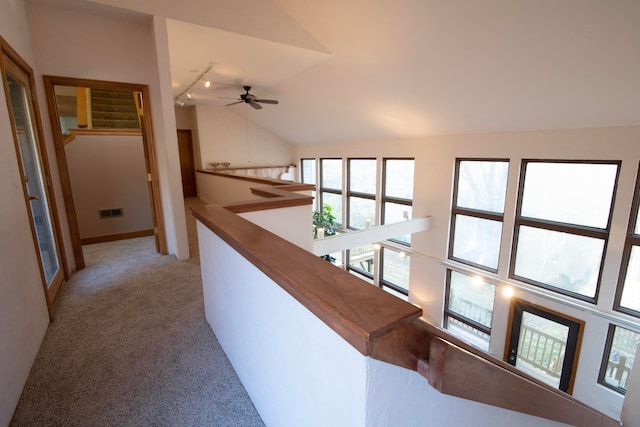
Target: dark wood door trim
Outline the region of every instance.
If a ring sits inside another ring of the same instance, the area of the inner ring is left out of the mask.
[[[149,185],[150,199],[154,228],[157,232],[156,237],[156,248],[162,254],[168,254],[167,247],[159,184],[150,110],[150,104],[149,89],[147,85],[74,78],[44,75],[43,78],[47,101],[62,189],[76,269],[80,270],[86,267],[82,251],[82,242],[80,236],[77,217],[71,189],[71,184],[65,152],[62,132],[59,120],[54,88],[57,85],[140,92],[145,112],[140,116],[147,172],[150,178]]]
[[[196,175],[192,136],[192,131],[188,129],[177,129],[180,162],[181,168],[182,184],[184,197],[197,197]]]

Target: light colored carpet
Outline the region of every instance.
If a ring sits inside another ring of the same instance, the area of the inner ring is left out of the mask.
[[[184,263],[171,256],[161,256],[156,253],[153,237],[141,238],[84,246],[87,268],[74,274],[61,293],[55,312],[56,320],[50,325],[12,420],[11,426],[259,426],[264,425],[205,319],[199,266],[196,258]]]

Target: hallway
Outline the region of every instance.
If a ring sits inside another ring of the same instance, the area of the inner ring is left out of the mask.
[[[55,309],[56,319],[49,327],[12,420],[11,426],[54,425],[76,426],[205,425],[228,426],[232,425],[259,426],[264,425],[204,318],[201,281],[197,252],[187,261],[179,261],[171,256],[160,256],[155,251],[153,236],[135,239],[88,245],[83,247],[88,268],[73,274],[71,279],[63,288]],[[194,241],[195,221],[187,211],[191,247]]]

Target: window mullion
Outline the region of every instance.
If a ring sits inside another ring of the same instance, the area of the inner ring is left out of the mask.
[[[572,225],[546,220],[541,220],[523,217],[520,217],[515,220],[516,227],[521,226],[525,226],[572,234],[606,240],[608,236],[608,230],[585,226],[576,225]]]

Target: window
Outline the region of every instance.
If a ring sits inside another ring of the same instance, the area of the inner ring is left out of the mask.
[[[389,224],[403,221],[412,217],[412,210],[414,171],[414,159],[393,159],[389,158],[383,160],[383,178],[382,201],[382,224]],[[405,235],[392,240],[402,244],[409,245],[411,236]]]
[[[447,269],[447,282],[445,300],[444,325],[451,333],[468,342],[486,351],[489,349],[493,309],[495,293],[495,285],[487,283],[478,277],[474,277]]]
[[[381,259],[382,266],[381,271],[381,287],[386,290],[391,290],[404,296],[408,296],[410,269],[410,257],[404,252],[400,252],[386,247],[382,248]]]
[[[375,257],[375,251],[373,243],[349,249],[347,254],[348,264],[348,270],[357,272],[361,275],[370,279],[374,279]]]
[[[300,179],[302,183],[311,184],[316,185],[316,159],[301,159],[301,169],[300,167],[301,175]],[[316,198],[316,193],[314,190],[312,193],[312,197]]]
[[[348,201],[348,212],[347,227],[353,229],[362,229],[367,227],[376,223],[376,159],[348,159],[348,187],[347,191]]]
[[[596,303],[603,260],[608,238],[611,214],[620,162],[535,161],[525,159],[522,166],[512,255],[510,277],[588,301]]]
[[[452,223],[450,233],[449,258],[493,272],[497,272],[501,237],[508,172],[509,160],[457,159],[456,164],[452,212]]]
[[[598,380],[599,383],[616,391],[622,394],[626,393],[627,382],[633,365],[637,347],[640,340],[640,334],[630,330],[614,325],[610,325],[599,375]]]
[[[321,175],[320,179],[321,183],[320,194],[321,192],[320,208],[325,205],[330,206],[338,224],[341,225],[343,220],[342,185],[342,159],[320,159]]]
[[[623,254],[622,266],[614,308],[619,311],[638,317],[640,317],[640,223],[638,214],[640,202],[640,168],[636,181],[636,186],[628,231]]]

